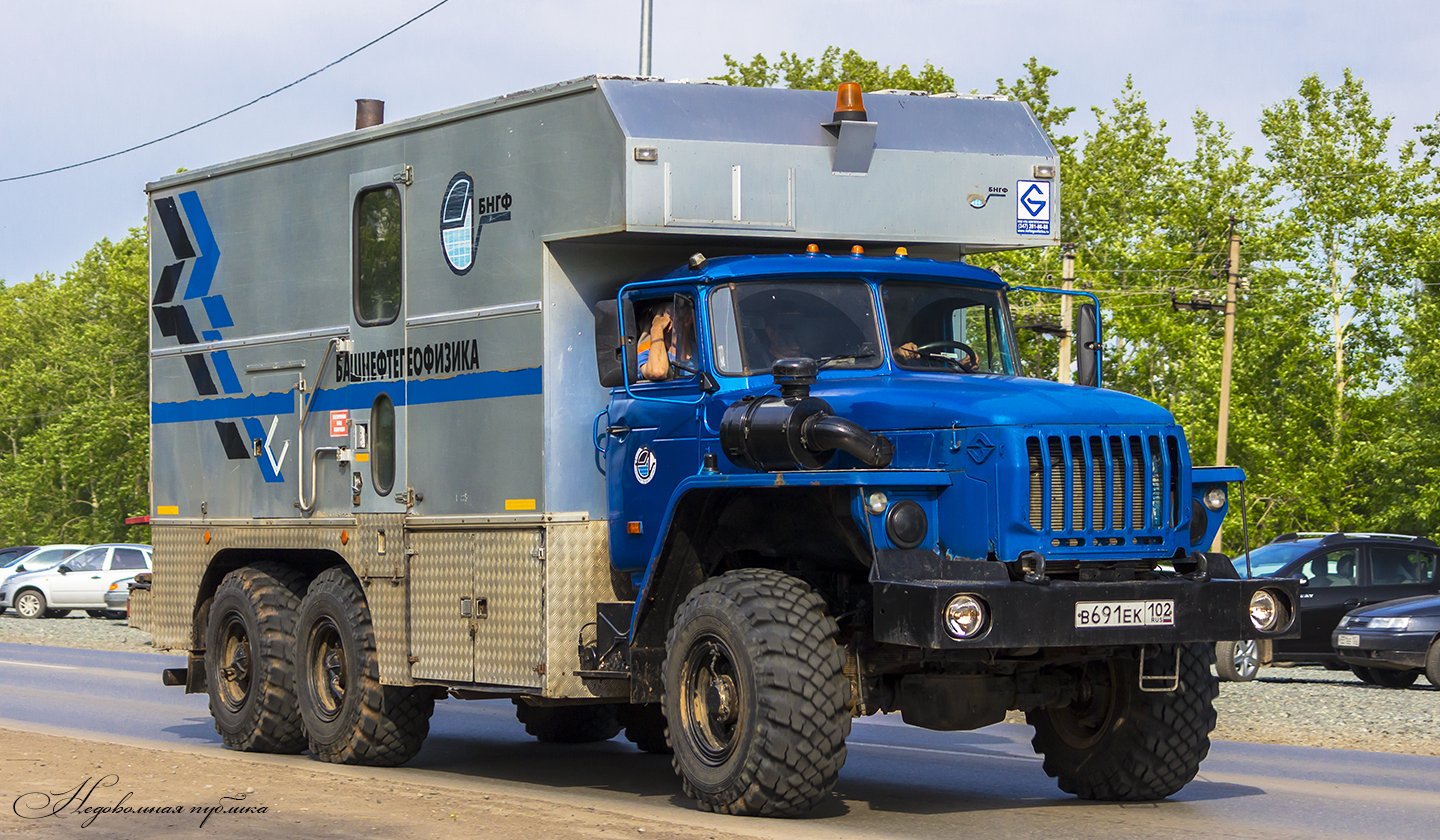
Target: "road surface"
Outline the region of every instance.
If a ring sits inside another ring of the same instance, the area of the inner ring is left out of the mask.
[[[1030,748],[1028,726],[997,725],[973,732],[944,733],[906,727],[893,717],[856,720],[849,742],[849,757],[832,799],[802,820],[738,819],[698,812],[681,794],[667,758],[641,754],[623,739],[580,747],[538,744],[524,734],[508,701],[447,701],[438,704],[427,746],[407,767],[392,769],[333,767],[303,757],[235,756],[238,774],[264,775],[255,762],[299,763],[347,777],[400,779],[467,792],[505,793],[743,834],[786,838],[881,837],[1116,837],[1435,837],[1440,816],[1440,758],[1228,742],[1215,743],[1199,777],[1171,800],[1156,804],[1125,805],[1082,802],[1059,792]],[[0,726],[210,755],[224,753],[207,712],[205,697],[160,685],[159,669],[184,663],[171,657],[0,643]]]

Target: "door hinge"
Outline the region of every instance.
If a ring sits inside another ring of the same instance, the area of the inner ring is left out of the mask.
[[[413,184],[413,166],[406,164],[402,171],[395,173],[392,177],[392,181],[408,187]]]

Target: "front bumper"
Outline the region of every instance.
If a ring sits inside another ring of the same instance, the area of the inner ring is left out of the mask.
[[[996,562],[945,562],[944,579],[897,579],[873,578],[875,639],[880,642],[938,650],[1103,646],[1203,642],[1227,640],[1290,638],[1298,636],[1299,622],[1293,606],[1299,601],[1296,581],[1164,578],[1138,581],[1084,582],[1051,579],[1039,584],[1010,580],[1006,568]],[[1152,601],[1174,601],[1173,624],[1120,627],[1076,627],[1077,602]],[[988,624],[979,635],[962,641],[954,638],[944,628],[943,611],[952,597],[966,593],[982,599],[988,609]],[[1261,633],[1251,623],[1248,609],[1252,593],[1263,588],[1277,592],[1288,605],[1289,623],[1275,632]]]
[[[1364,628],[1337,628],[1331,635],[1332,645],[1339,659],[1346,664],[1364,667],[1376,665],[1388,665],[1409,668],[1424,668],[1430,642],[1434,639],[1434,632],[1407,632],[1368,630]],[[1357,637],[1358,645],[1340,646],[1341,635]]]

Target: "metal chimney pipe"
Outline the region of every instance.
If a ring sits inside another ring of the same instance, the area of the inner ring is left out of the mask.
[[[355,126],[357,130],[380,125],[384,123],[384,101],[375,99],[356,99],[356,117]]]
[[[653,24],[653,0],[642,0],[639,69],[639,76],[650,76],[652,68],[651,63]]]

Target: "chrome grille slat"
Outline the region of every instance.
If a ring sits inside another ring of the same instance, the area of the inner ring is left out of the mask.
[[[1109,435],[1037,434],[1026,438],[1028,474],[1028,524],[1033,530],[1049,533],[1112,533],[1177,528],[1182,516],[1180,443],[1177,435],[1139,432]]]

